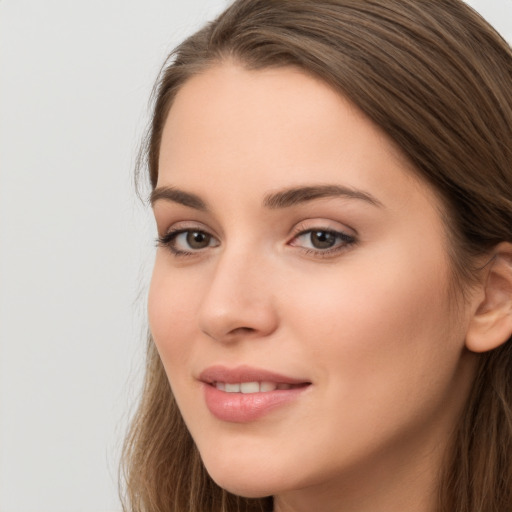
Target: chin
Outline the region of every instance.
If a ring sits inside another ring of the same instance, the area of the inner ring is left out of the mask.
[[[248,498],[260,498],[270,496],[282,491],[286,486],[286,482],[282,482],[283,474],[268,467],[268,464],[261,465],[257,464],[252,464],[248,461],[244,464],[228,463],[230,462],[222,463],[218,459],[212,462],[206,461],[205,466],[210,476],[216,484],[231,493],[240,496]]]
[[[240,475],[225,475],[227,474],[218,475],[209,471],[211,477],[215,483],[227,491],[233,494],[247,498],[260,498],[273,495],[280,490],[276,487],[275,482],[271,484],[264,481],[260,481],[260,475],[255,473],[246,478],[240,477]]]

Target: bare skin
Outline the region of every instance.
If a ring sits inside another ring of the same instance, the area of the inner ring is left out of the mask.
[[[439,200],[432,190],[418,179],[394,145],[354,106],[323,83],[291,67],[251,72],[233,63],[223,63],[191,79],[181,88],[169,113],[162,138],[159,177],[154,199],[154,211],[160,240],[149,297],[150,327],[183,416],[213,480],[233,493],[251,497],[275,495],[275,512],[402,512],[434,512],[436,488],[442,457],[474,376],[475,356],[465,348],[466,335],[481,296],[476,296],[460,309],[454,308],[448,285],[452,276]],[[217,365],[230,369],[245,366],[266,370],[306,383],[303,393],[251,421],[227,421],[215,416],[205,402],[203,371]]]

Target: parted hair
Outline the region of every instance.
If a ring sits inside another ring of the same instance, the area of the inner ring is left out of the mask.
[[[163,128],[175,96],[188,79],[223,61],[234,61],[250,70],[293,65],[320,79],[347,98],[390,137],[412,165],[413,172],[434,187],[443,202],[453,268],[454,288],[461,298],[476,274],[475,259],[502,241],[512,242],[512,50],[493,28],[461,0],[237,0],[215,20],[181,43],[165,62],[154,91],[152,121],[141,150],[139,176],[143,171],[154,189],[158,176],[158,161]],[[149,334],[145,380],[141,398],[124,445],[122,468],[124,511],[131,512],[243,512],[272,510],[272,498],[250,499],[235,496],[218,487],[208,475],[179,412],[159,357]],[[455,430],[439,477],[438,512],[512,512],[512,340],[498,348],[479,356],[479,367],[469,398]]]

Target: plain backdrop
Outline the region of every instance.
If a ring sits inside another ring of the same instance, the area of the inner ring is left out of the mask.
[[[137,148],[147,122],[149,93],[164,57],[182,39],[226,7],[228,0],[0,0],[0,457],[0,512],[118,512],[117,469],[121,443],[140,383],[144,358],[145,296],[152,263],[154,233],[149,213],[135,197],[132,175]],[[512,0],[476,0],[470,1],[508,40],[512,42]]]

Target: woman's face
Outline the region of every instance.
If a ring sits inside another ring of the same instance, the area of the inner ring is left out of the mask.
[[[225,62],[191,79],[179,91],[165,125],[161,146],[158,183],[152,199],[160,239],[149,296],[150,327],[180,410],[213,479],[230,491],[247,496],[280,495],[284,499],[321,490],[326,495],[334,489],[360,489],[372,482],[389,482],[400,475],[400,486],[431,479],[467,392],[474,371],[473,358],[463,347],[469,312],[453,305],[449,291],[451,276],[446,234],[436,194],[416,177],[387,137],[349,102],[318,80],[292,68],[251,71]]]

